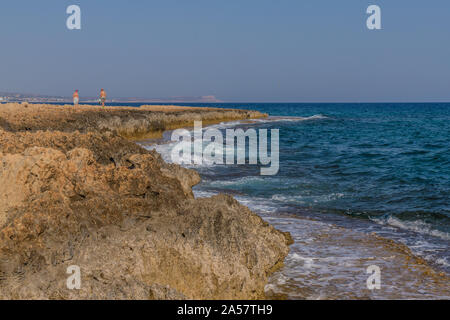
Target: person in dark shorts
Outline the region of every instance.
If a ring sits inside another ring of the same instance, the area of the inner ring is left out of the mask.
[[[79,94],[78,90],[75,90],[75,91],[73,95],[73,102],[74,106],[77,106],[79,102]]]

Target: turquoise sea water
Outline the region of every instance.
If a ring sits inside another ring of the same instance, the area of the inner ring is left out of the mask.
[[[272,216],[283,213],[306,216],[343,225],[348,228],[369,232],[375,231],[387,237],[403,242],[439,268],[449,271],[450,253],[450,104],[388,104],[307,104],[303,103],[281,104],[203,104],[207,106],[256,110],[280,117],[250,124],[234,123],[233,127],[280,129],[280,170],[276,176],[259,176],[259,167],[248,165],[231,165],[196,166],[204,181],[194,189],[199,196],[223,192],[231,193],[242,202],[261,214]],[[224,129],[230,125],[214,126],[219,129]]]
[[[277,104],[258,104],[244,106],[250,109],[256,109],[273,115],[286,116],[312,117],[304,121],[280,121],[263,123],[259,127],[280,129],[280,173],[275,177],[264,177],[264,183],[258,183],[258,179],[240,179],[238,185],[227,184],[227,188],[235,188],[252,196],[268,198],[281,203],[294,204],[316,210],[336,212],[357,217],[385,219],[393,217],[406,222],[421,222],[429,224],[431,229],[448,235],[450,230],[450,104]]]

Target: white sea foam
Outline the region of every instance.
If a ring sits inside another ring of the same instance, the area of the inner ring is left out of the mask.
[[[212,161],[208,161],[207,157],[205,157],[203,153],[206,147],[208,147],[215,152],[215,158],[222,159],[224,164],[226,160],[224,156],[230,152],[238,154],[245,154],[248,152],[248,158],[258,158],[258,149],[254,150],[253,148],[248,148],[248,145],[233,144],[233,145],[218,143],[214,141],[204,140],[202,143],[202,148],[198,151],[194,149],[194,144],[189,141],[181,141],[169,142],[162,144],[146,145],[142,146],[148,150],[156,150],[166,162],[173,163],[172,156],[172,149],[178,145],[180,149],[184,148],[187,150],[192,150],[190,154],[183,154],[180,160],[182,165],[189,168],[210,167],[216,165]],[[238,120],[234,122],[227,122],[203,128],[203,132],[209,128],[223,129],[227,127],[233,127],[240,123]]]
[[[171,151],[172,149],[175,145],[175,143],[167,143],[163,144],[159,144],[149,145],[151,146],[144,145],[143,147],[148,150],[154,150],[156,151],[162,156],[163,160],[169,163],[172,163],[171,155]]]
[[[222,129],[224,129],[237,126],[243,123],[243,120],[238,120],[240,121],[221,122],[221,123],[208,126],[207,126],[203,128],[205,130],[209,128]]]
[[[263,213],[267,214],[274,213],[280,210],[280,206],[276,206],[274,203],[269,200],[261,198],[253,198],[241,196],[235,196],[236,199],[242,204],[246,206],[252,210],[259,213]]]
[[[267,178],[263,176],[244,176],[246,177],[241,177],[236,179],[224,180],[219,180],[213,181],[208,185],[215,187],[239,186],[243,185],[265,183],[267,180]]]
[[[341,198],[345,196],[345,194],[341,193],[330,193],[332,194],[319,195],[315,196],[309,195],[290,195],[276,194],[271,197],[272,200],[281,202],[290,203],[302,204],[309,203],[322,203],[335,200]]]
[[[450,264],[446,258],[439,258],[435,260],[436,263],[445,267],[450,267]]]
[[[206,198],[211,197],[218,194],[218,192],[211,191],[199,190],[194,190],[194,196],[197,198]]]
[[[404,221],[397,218],[391,216],[386,219],[374,218],[370,219],[375,222],[383,225],[387,225],[406,230],[416,232],[416,233],[430,235],[445,240],[450,240],[450,234],[445,232],[434,229],[431,225],[425,222],[417,220],[415,221]]]
[[[278,122],[292,122],[303,121],[316,120],[327,119],[331,119],[331,118],[321,114],[317,114],[319,115],[315,115],[307,117],[303,117],[285,116],[271,116],[267,118],[261,119],[254,119],[251,121],[259,123]]]
[[[316,258],[308,257],[304,257],[296,253],[292,253],[294,254],[290,254],[287,259],[295,262],[299,262],[303,263],[303,268],[311,269],[312,268],[316,267],[320,267],[320,266],[314,263],[315,259]]]
[[[280,206],[275,204],[269,200],[263,198],[249,197],[237,195],[233,197],[241,203],[241,204],[246,206],[252,210],[258,213],[268,214],[276,212],[280,210]],[[195,198],[203,198],[210,197],[216,195],[220,193],[219,191],[213,191],[194,189],[193,191]]]

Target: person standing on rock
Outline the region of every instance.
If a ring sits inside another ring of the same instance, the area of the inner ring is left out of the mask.
[[[73,100],[74,106],[77,106],[79,102],[79,95],[78,90],[75,90],[75,91],[73,95]]]
[[[101,103],[103,108],[105,107],[106,97],[106,93],[104,89],[102,87],[100,94],[100,103]]]

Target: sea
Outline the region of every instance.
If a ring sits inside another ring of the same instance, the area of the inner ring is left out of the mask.
[[[441,278],[434,284],[422,277],[424,271],[419,266],[425,264],[437,273],[449,275],[450,269],[450,103],[231,103],[187,104],[181,105],[257,110],[269,114],[268,118],[255,121],[239,121],[222,123],[211,126],[222,131],[230,128],[279,129],[279,173],[272,176],[261,176],[259,166],[247,164],[235,165],[218,164],[184,165],[199,171],[203,181],[193,189],[196,197],[205,197],[227,192],[280,230],[289,231],[295,241],[285,262],[285,266],[274,274],[266,287],[268,297],[290,299],[395,299],[450,298],[449,283]],[[175,145],[166,134],[164,142],[156,144],[148,141],[142,144],[149,149],[157,149],[166,161],[171,161],[171,150]],[[381,275],[381,289],[369,289],[367,283],[370,273],[368,266],[379,266]],[[423,262],[409,264],[417,258]]]

